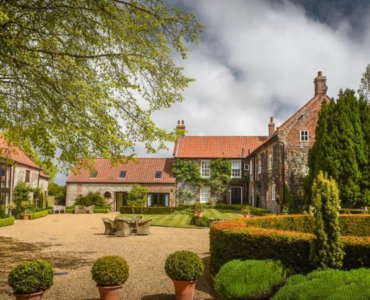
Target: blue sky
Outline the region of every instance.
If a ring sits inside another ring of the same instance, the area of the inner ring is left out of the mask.
[[[327,76],[328,95],[335,98],[341,88],[358,89],[361,76],[370,60],[370,0],[328,0],[324,1],[308,0],[265,0],[196,0],[168,1],[172,4],[180,5],[198,15],[200,20],[206,26],[199,45],[192,45],[187,60],[183,61],[176,57],[175,60],[184,67],[184,73],[196,80],[184,92],[185,100],[168,109],[156,112],[152,117],[160,127],[168,129],[174,128],[178,120],[185,120],[188,135],[266,135],[269,117],[273,115],[278,125],[313,96],[313,80],[319,70]],[[172,156],[172,147],[169,143],[169,150],[148,155],[139,143],[136,150],[138,156]],[[65,183],[65,175],[58,174],[55,181],[61,184]]]

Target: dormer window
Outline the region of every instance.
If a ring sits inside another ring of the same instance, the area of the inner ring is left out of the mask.
[[[308,142],[309,140],[309,131],[307,130],[301,130],[300,133],[300,141],[303,142]]]
[[[120,171],[119,177],[121,178],[125,178],[126,176],[126,172],[127,171],[124,170]]]
[[[160,171],[156,171],[155,174],[155,178],[161,178],[161,176],[162,172]]]
[[[92,178],[96,178],[97,176],[97,171],[93,170],[95,171],[91,171],[90,176]]]

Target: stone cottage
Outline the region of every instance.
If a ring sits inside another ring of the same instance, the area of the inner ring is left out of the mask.
[[[0,205],[7,206],[12,199],[14,190],[18,183],[25,182],[32,188],[39,188],[44,195],[45,199],[47,199],[48,183],[48,176],[42,169],[42,168],[35,163],[28,157],[26,153],[19,148],[11,145],[2,137],[0,137]]]
[[[70,206],[74,204],[76,199],[79,195],[84,195],[90,192],[98,192],[102,194],[115,211],[119,211],[120,207],[127,205],[127,195],[134,184],[139,184],[147,188],[149,192],[147,202],[147,206],[175,206],[175,179],[172,174],[172,164],[173,160],[170,158],[138,158],[134,161],[131,160],[123,164],[112,165],[109,159],[96,158],[91,170],[87,169],[78,169],[71,171],[67,179],[66,188],[66,205]]]

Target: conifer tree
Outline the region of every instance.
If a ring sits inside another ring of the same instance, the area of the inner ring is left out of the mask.
[[[366,119],[362,114],[359,100],[355,97],[355,92],[347,89],[344,92],[340,91],[338,100],[323,105],[316,130],[315,143],[310,152],[308,161],[310,170],[309,177],[309,186],[312,186],[313,179],[318,175],[321,170],[327,173],[337,181],[339,186],[341,203],[343,207],[361,206],[366,205],[367,201],[362,186],[364,185],[363,178],[363,173],[368,164],[367,143],[365,139],[362,119]]]
[[[344,255],[343,247],[340,241],[340,232],[338,212],[339,207],[339,192],[338,187],[334,179],[328,177],[327,175],[320,171],[314,182],[312,190],[313,203],[315,208],[314,219],[315,217],[315,231],[316,239],[312,242],[310,260],[318,269],[335,268],[339,268],[342,266],[342,262]]]

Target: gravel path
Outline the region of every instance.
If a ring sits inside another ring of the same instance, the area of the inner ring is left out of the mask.
[[[50,261],[59,275],[55,276],[53,286],[44,295],[44,299],[99,299],[99,295],[94,282],[91,278],[90,270],[93,262],[96,258],[105,255],[120,255],[126,259],[130,268],[130,275],[123,288],[123,299],[142,299],[146,300],[155,299],[175,299],[172,281],[165,275],[164,266],[166,256],[177,250],[190,250],[199,254],[207,265],[209,258],[209,229],[183,229],[179,228],[151,227],[151,235],[144,236],[115,237],[103,235],[104,227],[101,217],[106,216],[114,220],[115,213],[110,214],[95,214],[89,215],[57,214],[31,221],[16,221],[15,225],[0,228],[0,254],[2,269],[0,276],[0,299],[12,299],[11,290],[6,283],[8,273],[13,266],[21,261],[37,258],[43,258]],[[204,276],[197,283],[195,299],[214,299],[206,271]]]

